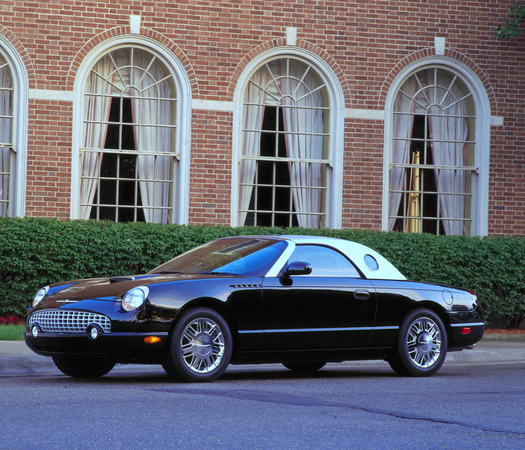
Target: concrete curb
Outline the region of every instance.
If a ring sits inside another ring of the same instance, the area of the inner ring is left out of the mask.
[[[518,362],[525,362],[525,335],[485,335],[473,350],[464,350],[460,352],[451,352],[447,354],[445,364],[479,363]],[[38,355],[31,351],[26,345],[24,341],[0,341],[0,376],[21,375],[49,373],[54,374],[61,374],[55,366],[51,358]],[[347,364],[385,364],[381,361],[355,361]]]
[[[524,342],[525,344],[525,334],[488,334],[484,333],[483,340],[495,340],[499,341],[518,342]]]
[[[0,375],[13,374],[23,374],[42,373],[51,371],[59,373],[54,364],[51,358],[43,357],[36,354],[26,346],[25,341],[0,341]]]

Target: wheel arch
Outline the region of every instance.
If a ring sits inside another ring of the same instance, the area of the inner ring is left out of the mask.
[[[401,323],[395,347],[387,354],[386,359],[392,369],[401,376],[430,376],[436,373],[441,367],[445,359],[448,348],[450,329],[449,322],[444,309],[434,302],[428,301],[420,301],[415,307],[408,310]],[[444,327],[443,335],[440,340],[435,333],[430,334],[425,325],[413,325],[422,318],[435,324],[437,320],[442,324],[437,324],[439,328]]]
[[[172,322],[169,332],[170,336],[175,326],[181,317],[183,312],[196,307],[206,307],[213,310],[222,316],[229,326],[233,342],[233,353],[235,353],[239,345],[239,336],[237,323],[233,315],[224,303],[225,302],[212,297],[199,297],[183,305],[179,313]]]
[[[412,310],[422,308],[428,309],[432,311],[438,315],[442,321],[446,329],[447,335],[447,344],[450,343],[451,337],[451,332],[450,319],[445,309],[438,303],[431,301],[424,300],[417,303],[414,308],[410,309],[405,315],[405,318]]]

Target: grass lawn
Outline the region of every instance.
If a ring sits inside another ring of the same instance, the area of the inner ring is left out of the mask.
[[[6,340],[11,341],[20,340],[24,340],[24,335],[25,325],[8,325],[0,325],[0,340]]]

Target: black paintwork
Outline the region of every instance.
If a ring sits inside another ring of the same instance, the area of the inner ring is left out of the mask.
[[[461,349],[478,341],[483,335],[483,315],[478,304],[468,292],[461,289],[407,281],[369,280],[362,278],[340,278],[293,275],[271,278],[197,274],[154,274],[145,276],[71,281],[52,285],[46,297],[28,314],[55,308],[96,312],[111,318],[111,332],[92,340],[85,335],[41,333],[35,339],[28,329],[25,334],[26,344],[38,354],[49,356],[71,354],[104,355],[120,363],[160,363],[170,331],[181,311],[194,306],[207,306],[218,311],[229,324],[234,340],[232,363],[250,363],[300,361],[335,361],[383,358],[395,344],[400,324],[409,311],[421,306],[431,309],[441,316],[447,328],[449,349]],[[149,286],[148,300],[134,312],[124,312],[121,307],[121,297],[135,286]],[[162,340],[154,345],[143,342],[146,336],[158,336]],[[461,328],[471,324],[471,334],[461,334]],[[451,296],[454,303],[447,302]]]

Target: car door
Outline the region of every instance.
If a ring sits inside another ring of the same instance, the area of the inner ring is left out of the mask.
[[[319,245],[298,245],[288,262],[308,262],[312,269],[311,274],[295,275],[287,277],[264,278],[263,283],[263,303],[266,349],[270,351],[285,350],[329,349],[364,348],[370,339],[376,308],[376,295],[372,284],[363,278],[351,262],[342,254],[330,247]]]

